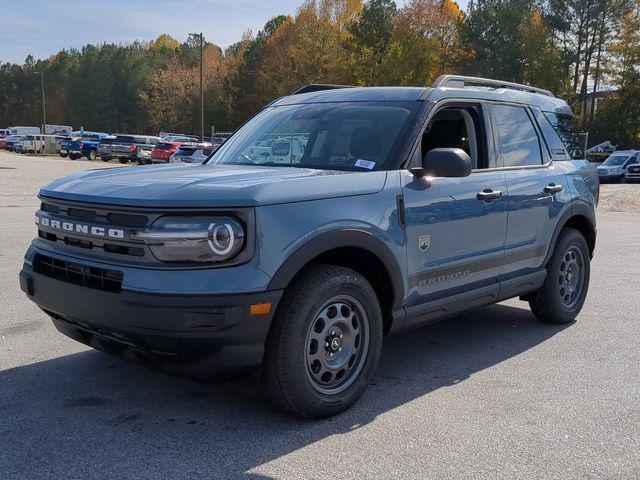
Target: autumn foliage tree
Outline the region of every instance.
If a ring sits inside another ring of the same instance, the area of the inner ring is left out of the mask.
[[[593,141],[610,138],[626,145],[639,144],[640,92],[640,41],[639,0],[471,0],[464,13],[454,0],[408,0],[400,7],[392,0],[305,0],[293,15],[274,15],[257,34],[247,30],[238,42],[224,49],[205,41],[204,60],[205,125],[221,130],[233,130],[276,97],[287,94],[308,83],[429,86],[442,73],[460,73],[533,84],[547,89],[569,100],[584,129],[591,129]],[[41,124],[40,74],[45,78],[48,121],[101,131],[151,133],[166,131],[200,132],[199,82],[200,35],[191,33],[182,42],[164,33],[152,41],[123,44],[88,45],[79,50],[64,50],[42,61],[29,56],[22,65],[0,62],[0,126],[15,124]],[[597,105],[588,100],[602,89],[616,90]]]

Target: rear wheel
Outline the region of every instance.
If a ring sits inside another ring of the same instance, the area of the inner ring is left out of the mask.
[[[62,158],[66,158],[68,156],[67,153],[61,153],[59,154]]]
[[[119,158],[119,163],[124,164],[128,163],[129,160],[126,158]]]
[[[86,154],[88,160],[94,161],[96,158],[96,152],[95,150],[91,150]]]
[[[561,232],[550,260],[547,266],[547,276],[544,284],[529,302],[532,311],[540,320],[551,323],[565,323],[573,321],[581,310],[587,295],[590,277],[590,252],[584,236],[577,230],[565,227]]]
[[[109,162],[111,159],[111,157],[109,156],[101,156],[102,161],[105,162]]]
[[[69,154],[69,158],[72,160],[76,160],[80,158],[80,155],[76,154]]]
[[[297,278],[285,292],[267,340],[262,378],[263,386],[273,402],[281,408],[301,417],[320,418],[333,415],[345,410],[355,403],[364,392],[377,366],[382,342],[382,315],[376,294],[367,280],[355,271],[343,267],[320,265],[311,267]]]

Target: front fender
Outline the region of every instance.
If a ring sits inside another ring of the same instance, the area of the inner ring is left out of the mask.
[[[286,288],[297,273],[306,265],[321,254],[328,252],[337,248],[350,247],[362,249],[376,256],[384,266],[391,281],[393,292],[393,307],[398,307],[404,297],[404,287],[402,273],[394,254],[384,242],[369,232],[356,229],[346,229],[342,230],[325,232],[309,240],[288,257],[272,278],[267,290],[280,290]]]

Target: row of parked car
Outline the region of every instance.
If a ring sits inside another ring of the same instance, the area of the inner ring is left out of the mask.
[[[0,148],[20,153],[31,153],[42,151],[45,143],[56,142],[56,151],[61,157],[76,160],[82,157],[92,160],[101,159],[106,162],[116,159],[121,163],[135,162],[139,164],[162,163],[201,163],[225,140],[225,136],[215,136],[211,142],[199,142],[197,137],[179,134],[166,134],[162,136],[154,136],[131,134],[117,134],[113,135],[100,132],[73,132],[71,136],[53,135],[0,135]]]
[[[613,183],[626,182],[630,183],[640,181],[640,150],[620,150],[614,152],[600,165],[596,169],[601,183]]]
[[[90,132],[85,132],[82,136],[66,139],[61,142],[59,155],[63,157],[68,157],[73,160],[83,157],[93,160],[99,158],[106,162],[116,158],[121,163],[135,162],[139,164],[180,162],[189,163],[202,163],[223,140],[214,137],[214,143],[208,142],[199,142],[197,138],[184,135],[176,135],[154,136],[130,134],[120,134],[112,135],[104,133]]]

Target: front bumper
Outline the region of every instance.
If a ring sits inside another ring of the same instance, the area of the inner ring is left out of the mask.
[[[640,174],[626,174],[624,178],[626,182],[640,182]]]
[[[120,292],[106,291],[69,282],[35,270],[31,261],[27,257],[19,276],[21,288],[35,303],[51,317],[56,328],[69,337],[94,348],[130,361],[154,367],[170,373],[201,379],[208,379],[228,372],[246,369],[259,365],[262,361],[264,344],[274,313],[283,291],[256,292],[230,295],[202,294],[167,294],[159,291],[155,293],[122,289]],[[250,315],[250,305],[272,302],[271,310],[268,314]],[[160,277],[164,271],[158,271]]]

